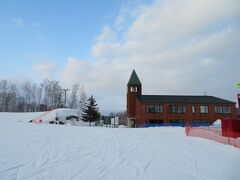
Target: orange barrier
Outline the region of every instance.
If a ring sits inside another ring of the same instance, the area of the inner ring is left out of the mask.
[[[37,124],[41,124],[43,121],[41,118],[45,116],[47,114],[55,110],[56,109],[52,109],[52,110],[44,112],[42,115],[32,120],[34,121],[31,121]]]
[[[240,138],[234,138],[233,139],[232,134],[236,132],[232,132],[228,131],[228,135],[230,136],[226,137],[222,136],[222,132],[221,128],[207,127],[196,127],[186,126],[185,128],[185,132],[187,136],[198,137],[199,137],[215,141],[219,143],[232,145],[233,146],[237,148],[240,148]]]

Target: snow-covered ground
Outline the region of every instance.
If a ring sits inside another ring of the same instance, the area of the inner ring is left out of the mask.
[[[60,121],[64,123],[64,124],[80,126],[89,125],[89,123],[88,122],[84,122],[79,119],[78,121],[74,120],[75,119],[70,120],[66,120],[66,117],[71,116],[79,116],[79,111],[77,109],[59,108],[60,109],[56,109],[42,113],[36,117],[32,117],[33,123],[39,123],[39,121],[44,124],[50,124],[48,123],[52,121],[57,122],[61,122]],[[58,120],[56,121],[56,116]]]
[[[212,126],[209,127],[220,128],[221,128],[221,120],[219,119],[215,121],[212,125]]]
[[[138,128],[140,129],[117,128],[89,127],[27,123],[28,121],[42,115],[39,113],[0,113],[0,180],[11,180],[18,179],[23,180],[30,179],[37,180],[52,179],[57,180],[61,179],[92,180],[157,180],[161,179],[174,180],[178,179],[185,180],[237,180],[240,176],[240,150],[231,146],[218,143],[204,139],[185,136],[183,127]]]

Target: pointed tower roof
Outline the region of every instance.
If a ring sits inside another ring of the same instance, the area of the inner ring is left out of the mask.
[[[130,78],[128,82],[128,84],[135,85],[141,84],[141,83],[134,69],[133,71]]]

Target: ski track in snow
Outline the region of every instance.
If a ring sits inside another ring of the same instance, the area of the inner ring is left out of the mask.
[[[133,129],[122,128],[80,127],[26,123],[31,119],[40,115],[40,113],[0,113],[0,180],[42,180],[46,179],[95,180],[143,180],[147,179],[156,180],[162,179],[205,180],[236,180],[240,175],[239,167],[240,151],[234,147],[217,143],[203,139],[184,136],[184,128],[170,127]]]

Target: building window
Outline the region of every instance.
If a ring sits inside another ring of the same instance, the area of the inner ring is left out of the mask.
[[[162,105],[155,105],[155,112],[158,113],[163,112],[163,110]]]
[[[200,113],[204,114],[208,113],[208,106],[200,106]]]
[[[210,120],[202,120],[200,121],[204,124],[210,124]]]
[[[198,120],[194,119],[193,121],[192,119],[192,124],[200,124],[198,125],[205,124],[210,124],[210,120]]]
[[[221,106],[215,106],[214,109],[216,114],[222,114],[223,112],[223,107]]]
[[[148,113],[162,113],[163,112],[163,108],[162,105],[146,105],[145,107],[145,111]]]
[[[231,113],[231,109],[230,106],[215,106],[214,109],[216,114],[230,114]]]
[[[231,109],[230,106],[224,106],[223,109],[223,113],[226,114],[230,114],[231,113]]]
[[[186,113],[186,109],[185,105],[169,105],[169,112],[172,113]]]
[[[153,124],[163,124],[163,120],[159,119],[151,119],[146,121],[148,122],[146,123]]]
[[[185,120],[183,119],[173,119],[169,121],[171,125],[172,124],[183,123],[185,123]]]
[[[195,114],[196,112],[194,104],[192,107],[192,113]]]
[[[138,91],[137,87],[131,87],[130,90],[132,92],[138,92]]]
[[[192,120],[192,124],[200,124],[201,122],[201,120]]]
[[[154,113],[155,111],[154,105],[147,105],[146,108],[146,112],[149,113]]]

